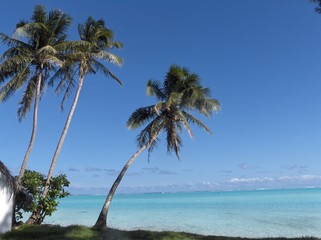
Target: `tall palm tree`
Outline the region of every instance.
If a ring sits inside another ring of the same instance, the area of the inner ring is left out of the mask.
[[[69,94],[71,89],[75,85],[73,76],[78,72],[78,87],[70,110],[54,154],[48,174],[44,190],[42,194],[42,199],[44,199],[48,192],[51,179],[68,130],[79,98],[85,76],[90,73],[102,72],[107,77],[111,77],[121,85],[122,83],[102,62],[103,61],[111,62],[117,65],[122,65],[122,59],[109,51],[114,47],[119,48],[123,45],[119,42],[114,41],[114,35],[112,31],[106,27],[103,20],[96,20],[91,17],[89,17],[84,24],[79,24],[78,29],[81,41],[77,41],[64,43],[57,47],[62,51],[66,62],[65,67],[60,69],[51,80],[49,84],[53,84],[54,80],[60,77],[62,77],[56,89],[57,94],[65,88],[65,92],[61,106],[62,108],[64,101]],[[30,223],[39,223],[40,218],[39,209],[33,213],[27,222]]]
[[[123,168],[112,186],[107,196],[98,218],[93,228],[106,228],[107,216],[111,202],[118,186],[127,170],[137,157],[147,148],[149,155],[158,142],[159,135],[163,130],[166,134],[167,146],[168,153],[174,151],[179,159],[180,157],[180,149],[182,145],[182,141],[179,134],[184,127],[192,138],[193,136],[189,123],[194,123],[205,130],[206,132],[211,133],[211,131],[204,123],[188,112],[188,110],[196,111],[209,118],[213,112],[219,110],[220,104],[216,99],[210,98],[210,90],[201,86],[198,75],[189,72],[187,69],[172,65],[167,73],[162,87],[159,81],[148,81],[147,86],[147,95],[154,96],[158,101],[155,105],[139,108],[133,112],[127,122],[128,129],[135,129],[149,122],[145,128],[139,134],[137,140],[140,148],[128,161]]]
[[[57,52],[55,46],[65,41],[67,28],[71,23],[71,17],[59,10],[52,10],[48,14],[43,6],[39,5],[34,8],[31,22],[21,21],[18,24],[13,38],[0,32],[0,40],[10,48],[0,56],[0,83],[4,83],[0,90],[0,101],[5,102],[15,92],[26,84],[25,90],[19,102],[18,117],[20,121],[26,117],[27,113],[30,109],[34,100],[33,123],[32,132],[28,147],[26,151],[19,175],[18,179],[19,183],[24,174],[26,167],[36,136],[38,116],[38,106],[40,98],[43,92],[46,81],[49,77],[50,71],[54,70],[56,66],[61,67],[63,63],[57,56]],[[26,41],[19,40],[17,37],[23,37]]]

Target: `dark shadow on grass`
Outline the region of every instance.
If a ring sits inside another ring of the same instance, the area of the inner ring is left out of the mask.
[[[62,227],[58,225],[23,225],[13,231],[0,235],[0,240],[193,240],[249,240],[254,238],[223,237],[217,236],[206,236],[181,232],[160,232],[140,230],[132,231],[128,231],[113,229],[109,229],[98,231],[84,226],[74,225],[66,227]],[[321,240],[321,239],[305,237],[307,238],[261,238],[261,240]]]
[[[100,233],[83,226],[74,225],[66,227],[62,227],[58,225],[24,225],[11,232],[6,233],[2,237],[3,240],[9,239],[12,240],[30,240],[58,240],[56,239],[63,240],[99,240],[103,239]]]

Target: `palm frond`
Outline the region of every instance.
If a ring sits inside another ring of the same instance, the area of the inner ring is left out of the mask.
[[[166,75],[164,82],[164,91],[168,97],[171,92],[181,92],[184,90],[184,86],[185,80],[189,73],[185,68],[182,68],[176,65],[171,65],[169,70]]]
[[[49,12],[48,17],[46,23],[47,26],[49,26],[49,33],[51,33],[50,37],[51,41],[50,39],[51,44],[55,45],[65,41],[66,37],[67,37],[66,32],[68,27],[71,25],[72,21],[72,17],[69,15],[64,13],[60,10],[53,10]]]
[[[119,48],[123,48],[123,43],[118,41],[114,41],[113,43],[112,41],[112,46],[110,47],[115,47],[119,49]]]
[[[197,125],[201,128],[202,128],[207,132],[211,134],[213,134],[209,127],[208,127],[201,121],[195,117],[191,114],[185,111],[182,111],[182,113],[185,117],[187,121],[193,123]]]
[[[206,99],[198,99],[193,105],[194,109],[198,111],[203,115],[207,117],[210,117],[214,111],[219,111],[220,109],[220,104],[218,100],[214,99],[210,99],[204,98]]]
[[[49,86],[53,86],[55,81],[58,79],[60,79],[57,86],[54,91],[56,95],[64,91],[63,99],[62,100],[60,104],[61,111],[65,110],[64,109],[64,103],[65,101],[70,95],[75,86],[75,82],[74,78],[76,73],[77,73],[78,69],[75,69],[75,66],[76,65],[73,64],[66,66],[63,68],[61,68],[57,71],[55,73],[51,78],[48,83]]]
[[[185,128],[189,134],[192,139],[193,137],[193,133],[188,122],[188,121],[185,116],[183,112],[179,110],[177,110],[176,113],[179,118],[179,122],[180,120],[183,124]]]
[[[66,99],[70,96],[71,92],[74,88],[75,87],[74,85],[74,81],[70,81],[72,80],[68,81],[68,84],[65,90],[65,92],[62,100],[60,105],[61,109],[62,112],[64,109],[64,103]]]
[[[151,131],[152,125],[153,127],[153,122],[152,122],[146,126],[140,133],[137,137],[137,139],[136,139],[138,147],[141,147],[149,143],[150,143],[148,147],[148,148],[152,149],[157,145],[157,141],[155,142],[150,141],[152,138]]]
[[[32,59],[26,58],[25,58],[21,55],[17,55],[15,56],[10,58],[0,64],[0,83],[4,81],[9,78],[13,77],[15,74],[19,74],[20,70],[21,71],[28,66],[29,66]]]
[[[20,189],[20,187],[15,178],[13,177],[8,169],[2,161],[0,161],[0,173],[5,180],[5,182],[9,188],[11,192],[15,192],[16,195]]]
[[[25,66],[26,64],[30,64],[33,60],[34,59],[29,56],[25,56],[20,54],[18,55],[16,55],[7,59],[0,64],[0,71],[13,71],[13,67],[15,69],[19,68],[18,69],[22,67],[20,66]]]
[[[46,45],[42,47],[38,50],[38,54],[41,54],[48,55],[46,54],[53,55],[57,53],[56,49],[52,46],[48,45]]]
[[[0,38],[2,42],[6,45],[10,47],[23,48],[30,48],[28,49],[32,48],[26,43],[18,39],[10,37],[8,35],[1,33],[0,34]]]
[[[78,67],[76,70],[75,67],[77,67],[73,64],[69,65],[66,65],[62,68],[58,69],[50,79],[48,83],[49,86],[53,87],[56,80],[60,80],[55,90],[55,93],[58,94],[66,87],[68,81],[74,81],[74,77],[77,71],[78,71]]]
[[[139,147],[141,147],[147,144],[148,152],[148,162],[150,159],[150,154],[156,147],[160,140],[159,139],[159,135],[163,127],[163,118],[159,116],[158,116],[152,121],[141,131],[136,140]]]
[[[44,6],[42,5],[36,5],[34,8],[34,10],[31,18],[33,21],[34,22],[44,23],[46,20],[46,10]]]
[[[35,95],[37,82],[37,76],[33,75],[35,76],[31,77],[26,88],[26,89],[23,94],[22,97],[19,102],[19,107],[17,112],[18,116],[18,120],[20,121],[24,118],[25,118],[27,113],[30,109],[31,105]]]
[[[57,51],[62,53],[71,54],[79,52],[83,53],[89,51],[93,46],[90,42],[82,40],[78,40],[76,41],[69,41],[60,43],[54,46]]]
[[[52,66],[52,64],[57,66],[59,67],[63,67],[64,63],[62,60],[55,56],[51,55],[47,55],[43,60],[43,64],[47,64],[47,67],[50,68],[54,68],[54,66]]]
[[[317,3],[317,6],[315,7],[315,11],[320,14],[321,12],[321,0],[309,0],[312,2]]]
[[[184,95],[182,99],[183,100],[182,102],[187,105],[193,106],[194,102],[199,99],[207,98],[208,97],[208,93],[206,89],[198,85],[189,85],[187,83],[181,91]]]
[[[147,83],[147,87],[146,92],[147,96],[154,96],[159,100],[165,100],[165,96],[162,90],[161,83],[159,81],[155,81],[149,80]]]
[[[166,108],[166,103],[164,102],[159,102],[155,104],[153,108],[153,109],[159,117],[160,114],[161,116],[161,112],[165,109],[163,108]]]
[[[28,44],[35,50],[40,48],[49,43],[45,40],[48,40],[48,29],[45,23],[43,22],[37,21],[33,21],[31,22],[27,22],[23,24],[21,22],[17,27],[13,35],[14,38],[25,38],[28,40]]]
[[[95,20],[93,17],[89,16],[85,22],[84,24],[79,24],[78,26],[78,30],[81,40],[85,40],[90,42],[98,48],[101,49],[110,49],[114,47],[119,48],[123,45],[119,42],[114,42],[113,37],[114,39],[114,34],[112,30],[108,29],[105,25],[105,23],[103,19]]]
[[[154,105],[151,106],[143,107],[142,107],[135,110],[131,115],[127,121],[127,127],[130,129],[135,129],[143,125],[148,121],[157,117],[157,115],[155,111],[154,110]]]
[[[171,119],[167,119],[165,126],[165,130],[167,134],[167,151],[170,152],[174,151],[178,159],[180,159],[180,149],[182,146],[182,141],[180,137],[177,132],[177,128],[181,128],[180,124],[182,123],[178,121],[179,122],[174,121]]]
[[[45,91],[46,91],[47,85],[48,80],[50,76],[50,70],[46,68],[42,70],[38,70],[37,72],[39,73],[36,75],[39,79],[39,75],[41,75],[40,90],[40,94],[39,92],[40,101],[42,97]]]
[[[1,102],[5,102],[9,97],[23,85],[28,77],[29,73],[29,69],[30,68],[26,67],[18,73],[9,81],[0,89],[0,100]]]
[[[21,50],[20,49],[15,47],[12,47],[8,49],[1,55],[0,56],[0,62],[2,62],[3,61],[11,58],[21,54]]]
[[[92,60],[92,65],[93,65],[95,70],[98,71],[102,72],[106,77],[110,77],[114,79],[116,82],[122,86],[123,86],[123,84],[121,80],[108,69],[108,68],[98,61],[94,60]]]
[[[185,71],[187,76],[186,77],[185,81],[187,86],[200,86],[200,80],[199,75],[194,73],[188,74],[188,71],[187,70]]]
[[[98,25],[100,26],[96,26],[97,31],[96,29],[94,36],[95,42],[95,44],[101,48],[112,48],[114,45],[113,41],[114,33],[109,29],[104,27],[104,25]]]
[[[123,59],[120,57],[116,55],[106,51],[100,51],[96,53],[95,52],[94,57],[95,57],[102,60],[108,61],[119,66],[121,66],[123,63]]]
[[[179,105],[182,101],[182,99],[183,93],[175,92],[171,92],[169,95],[168,100],[167,98],[166,105],[168,106],[175,105]]]

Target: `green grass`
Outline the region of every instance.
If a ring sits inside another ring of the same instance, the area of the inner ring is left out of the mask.
[[[139,230],[135,231],[125,231],[113,229],[109,229],[102,231],[98,231],[84,226],[74,225],[66,227],[63,227],[55,225],[42,225],[38,226],[30,225],[25,225],[5,234],[0,235],[0,240],[73,240],[141,240],[211,240],[246,240],[250,238],[216,237],[218,236],[205,236],[188,233],[172,232],[159,232]],[[317,238],[294,238],[291,240],[317,240]],[[264,240],[272,240],[272,238],[265,238]],[[287,238],[277,238],[281,240],[285,240]]]

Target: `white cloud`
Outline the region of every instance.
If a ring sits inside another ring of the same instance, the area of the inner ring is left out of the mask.
[[[278,180],[283,181],[297,181],[301,182],[306,181],[319,181],[321,180],[321,176],[319,175],[302,175],[298,176],[291,176],[293,177],[285,176],[279,177]]]
[[[273,177],[267,177],[259,178],[261,177],[247,178],[232,178],[220,184],[220,188],[224,190],[225,189],[236,189],[240,190],[247,189],[253,189],[266,188],[270,189],[285,188],[294,188],[317,187],[321,187],[321,175],[298,175],[296,176],[283,176],[277,177],[271,178]]]
[[[265,177],[263,178],[233,178],[228,181],[230,183],[257,183],[273,181],[275,180],[273,178]]]
[[[303,175],[302,174],[301,179],[306,180],[321,180],[321,176],[313,175]]]
[[[292,188],[321,187],[321,175],[305,174],[300,175],[290,176],[283,176],[269,177],[271,176],[259,177],[254,176],[250,178],[244,177],[229,178],[224,181],[219,182],[215,182],[210,179],[205,179],[201,182],[181,183],[182,184],[177,183],[160,185],[149,185],[148,183],[141,185],[121,185],[117,191],[121,193],[137,193],[160,192],[176,192],[209,191],[218,191],[241,190],[264,189]],[[102,186],[98,186],[97,184],[91,186],[90,184],[86,183],[84,185],[80,183],[76,184],[72,183],[71,192],[75,194],[81,193],[98,194],[105,194],[110,186],[102,184]],[[156,168],[146,168],[141,172],[133,172],[128,174],[135,176],[145,173],[161,174],[161,173],[162,169]],[[111,175],[116,173],[116,171],[110,168],[109,172]],[[164,172],[162,174],[173,174],[170,172]]]

